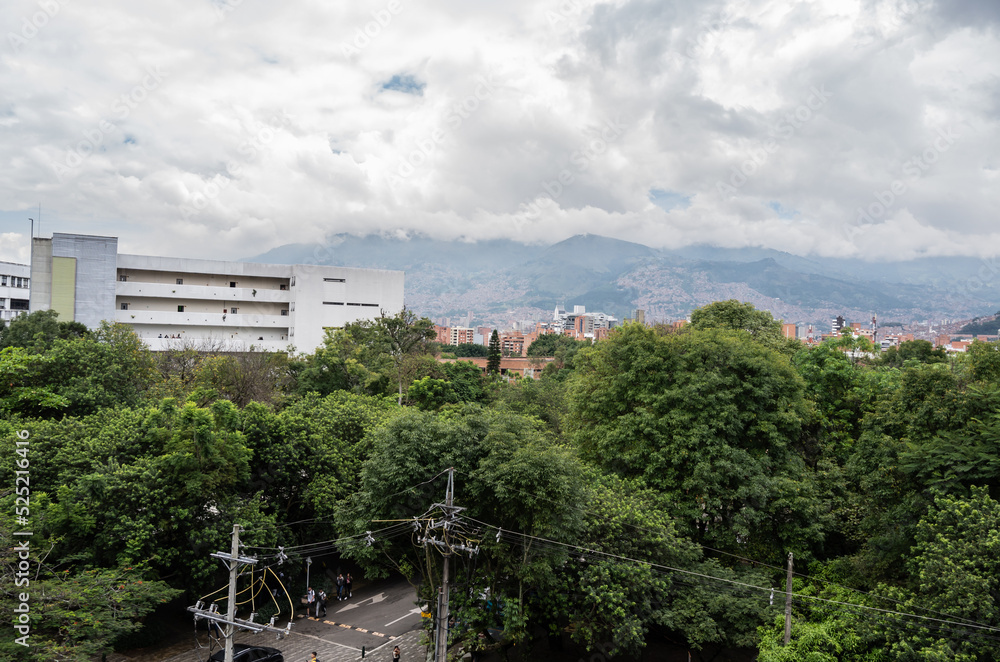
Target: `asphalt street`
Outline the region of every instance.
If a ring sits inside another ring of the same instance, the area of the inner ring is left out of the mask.
[[[415,605],[416,594],[412,586],[401,578],[370,583],[354,592],[353,597],[339,602],[335,597],[328,603],[326,617],[306,616],[304,606],[297,611],[295,623],[287,637],[279,641],[274,634],[237,633],[236,642],[273,647],[282,651],[286,662],[307,662],[312,652],[317,651],[319,662],[344,662],[360,660],[364,649],[365,659],[380,662],[390,660],[393,647],[399,644],[404,662],[422,662],[426,656],[426,648],[420,642],[423,635],[419,628],[421,621],[420,611]],[[164,662],[205,662],[209,656],[209,648],[196,648],[168,659]],[[202,644],[207,643],[207,636],[201,636]]]

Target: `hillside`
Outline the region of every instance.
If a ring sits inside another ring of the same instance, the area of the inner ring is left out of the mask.
[[[555,305],[581,305],[625,318],[639,307],[647,311],[647,319],[665,321],[685,317],[695,308],[716,300],[734,298],[748,302],[790,322],[812,323],[823,330],[837,314],[853,320],[866,320],[872,315],[904,322],[966,319],[994,312],[1000,302],[1000,290],[987,275],[989,263],[960,258],[933,258],[891,263],[875,263],[797,255],[762,249],[723,249],[704,245],[669,251],[596,235],[578,235],[547,247],[503,240],[474,243],[436,240],[426,237],[399,237],[338,235],[330,239],[328,249],[308,244],[287,244],[249,261],[315,263],[406,270],[406,302],[414,311],[435,319],[458,317],[472,310],[477,324],[504,326],[515,320],[546,319]]]

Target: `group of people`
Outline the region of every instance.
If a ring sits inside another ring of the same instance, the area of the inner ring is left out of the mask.
[[[306,597],[309,612],[313,614],[318,618],[322,615],[324,618],[327,614],[327,602],[328,596],[322,588],[317,595],[312,587],[308,587]],[[337,600],[345,600],[352,597],[353,579],[349,572],[346,576],[340,572],[336,578],[337,594]]]
[[[169,335],[165,335],[161,333],[161,334],[158,335],[158,338],[179,339],[182,337],[178,334]]]

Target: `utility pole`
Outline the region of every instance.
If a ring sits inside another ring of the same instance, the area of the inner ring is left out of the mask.
[[[793,554],[789,551],[786,584],[785,626],[784,633],[784,645],[786,646],[790,643],[791,627],[792,586],[793,574]]]
[[[434,661],[445,662],[447,653],[449,597],[449,566],[450,556],[457,551],[461,552],[478,553],[478,547],[467,546],[460,541],[456,544],[451,539],[451,530],[456,524],[456,515],[466,509],[454,506],[454,468],[448,468],[449,475],[445,503],[441,504],[433,504],[432,508],[438,508],[444,513],[440,522],[431,519],[422,536],[417,541],[425,546],[431,545],[437,548],[444,558],[443,565],[442,584],[439,590],[437,605],[437,619],[435,631]],[[435,535],[430,535],[432,529],[441,529],[441,540]]]
[[[240,527],[237,523],[233,526],[231,552],[229,557],[230,561],[230,575],[228,591],[227,619],[224,662],[233,662],[233,638],[235,634],[235,626],[234,621],[236,614],[236,590],[239,553],[239,537]]]
[[[202,618],[225,626],[225,662],[233,662],[233,641],[237,626],[258,633],[265,630],[277,633],[279,640],[288,634],[293,623],[291,618],[285,629],[274,628],[275,616],[267,625],[253,623],[254,613],[249,620],[236,618],[236,599],[237,571],[240,564],[256,565],[257,558],[243,557],[239,556],[239,539],[240,525],[234,523],[232,538],[231,553],[227,554],[220,552],[213,553],[209,556],[222,560],[228,564],[230,576],[228,590],[228,603],[227,614],[224,619],[214,608],[204,609],[204,603],[199,600],[194,607],[188,607],[187,610],[195,614],[195,624]]]

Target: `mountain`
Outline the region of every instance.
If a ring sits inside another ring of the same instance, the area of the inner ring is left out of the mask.
[[[556,304],[584,306],[623,318],[641,307],[649,320],[666,321],[686,317],[692,309],[717,300],[733,298],[750,302],[786,321],[816,324],[822,331],[839,314],[852,321],[867,321],[874,312],[882,319],[898,321],[964,319],[997,311],[1000,293],[992,262],[965,258],[924,258],[903,262],[872,263],[855,260],[802,256],[759,248],[733,249],[699,245],[679,249],[659,250],[640,244],[587,233],[547,246],[500,240],[478,242],[442,241],[423,236],[335,235],[324,245],[290,243],[247,261],[279,263],[309,263],[406,270],[406,302],[412,310],[435,319],[459,317],[471,311],[477,324],[503,327],[516,320],[547,320]]]

